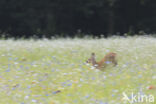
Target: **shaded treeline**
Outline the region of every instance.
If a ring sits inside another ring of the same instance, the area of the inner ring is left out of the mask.
[[[65,36],[67,35],[72,36],[76,34],[78,35],[81,33],[98,35],[103,34],[106,36],[110,34],[119,34],[127,33],[132,34],[137,33],[142,30],[148,33],[152,33],[156,32],[156,0],[0,0],[0,33],[3,34],[14,37],[29,37],[35,35],[40,37],[44,36],[49,37],[59,34],[59,36]]]

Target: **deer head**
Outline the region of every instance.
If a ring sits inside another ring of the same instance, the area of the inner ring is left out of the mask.
[[[91,53],[91,54],[90,58],[85,62],[90,63],[94,66],[98,65],[97,64],[95,57],[95,53]]]

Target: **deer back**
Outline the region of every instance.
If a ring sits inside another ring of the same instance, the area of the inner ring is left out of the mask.
[[[107,53],[103,59],[100,60],[102,61],[97,62],[98,66],[101,67],[106,67],[106,65],[111,63],[115,65],[117,64],[116,57],[116,53],[108,53],[108,55]]]

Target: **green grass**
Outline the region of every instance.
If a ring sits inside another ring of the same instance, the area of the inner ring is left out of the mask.
[[[125,102],[122,100],[123,96],[122,93],[125,92],[129,97],[132,92],[136,94],[138,93],[146,95],[151,95],[156,96],[156,89],[148,89],[149,86],[156,86],[156,38],[150,37],[130,37],[126,38],[116,37],[117,38],[99,39],[63,39],[45,40],[47,39],[39,40],[17,40],[15,41],[11,39],[7,40],[0,40],[0,104],[130,104],[129,102]],[[91,66],[86,65],[85,61],[89,58],[91,52],[95,52],[97,60],[100,60],[105,54],[109,52],[113,52],[117,53],[118,66],[114,67],[109,66],[101,71],[97,69],[92,69]],[[156,104],[156,100],[154,103],[145,102],[140,103],[133,103],[136,104]]]

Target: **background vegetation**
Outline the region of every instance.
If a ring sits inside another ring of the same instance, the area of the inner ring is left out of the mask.
[[[156,0],[0,0],[0,30],[1,36],[4,35],[7,37],[11,36],[12,37],[29,37],[33,35],[40,37],[44,36],[49,37],[56,35],[61,36],[68,36],[81,35],[79,33],[92,34],[99,36],[103,34],[106,36],[114,34],[118,35],[122,35],[123,33],[127,33],[130,35],[134,35],[134,33],[144,34],[144,32],[149,33],[155,33],[156,23]]]

